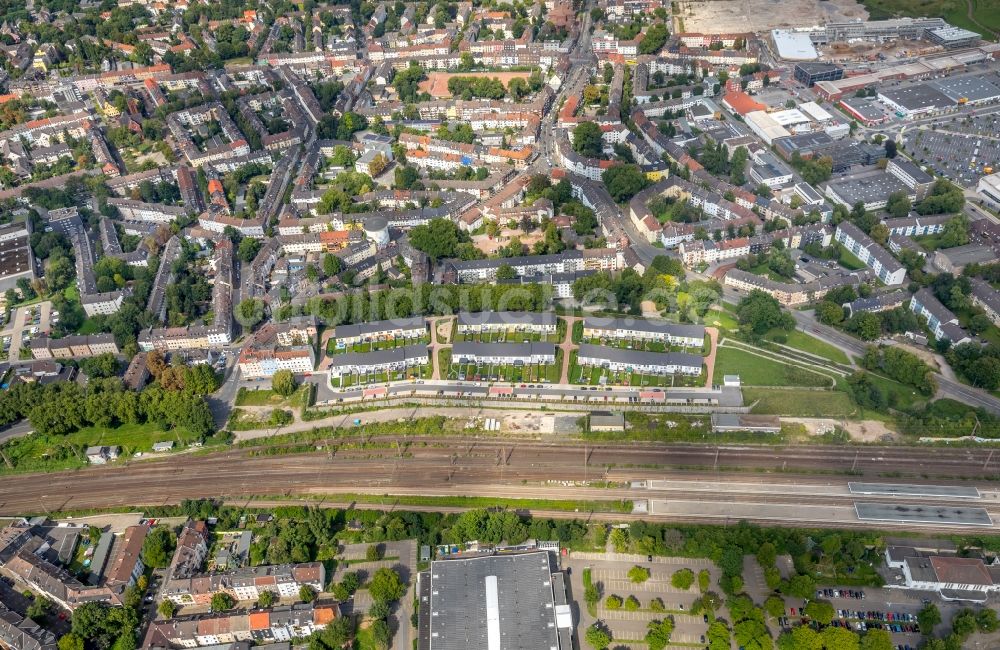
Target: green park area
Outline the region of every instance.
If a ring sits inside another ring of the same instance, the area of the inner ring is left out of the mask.
[[[725,375],[740,375],[743,386],[749,386],[831,387],[833,380],[829,375],[808,369],[800,365],[780,361],[775,358],[732,347],[719,347],[716,357],[713,380],[715,384],[721,384]]]

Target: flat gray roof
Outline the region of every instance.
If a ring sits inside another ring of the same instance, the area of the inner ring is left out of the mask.
[[[549,551],[511,555],[499,555],[434,561],[430,570],[430,650],[558,650],[560,646],[557,632],[552,582],[552,570]]]
[[[979,507],[961,507],[905,504],[854,502],[858,519],[865,521],[880,521],[903,524],[925,524],[955,526],[976,526],[993,527],[993,522],[986,509]]]
[[[851,493],[856,494],[885,495],[924,496],[939,497],[970,498],[976,499],[982,498],[978,488],[971,486],[950,486],[878,483],[849,482],[848,486]]]
[[[928,84],[917,84],[909,86],[882,91],[881,95],[910,111],[918,110],[930,107],[940,108],[956,104],[956,100],[952,99],[936,88]]]
[[[946,78],[934,81],[930,84],[956,102],[963,98],[970,102],[992,100],[1000,97],[1000,86],[985,77],[970,75],[965,77]]]

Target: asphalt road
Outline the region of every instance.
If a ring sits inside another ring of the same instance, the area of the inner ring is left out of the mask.
[[[819,323],[815,318],[813,312],[805,312],[793,310],[791,312],[799,328],[824,340],[831,343],[855,356],[862,356],[866,350],[867,344],[836,329]],[[935,373],[935,379],[939,386],[938,395],[981,408],[989,412],[1000,415],[1000,400],[979,389],[948,379],[939,373]]]

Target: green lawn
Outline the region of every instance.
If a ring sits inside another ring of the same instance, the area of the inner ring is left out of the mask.
[[[831,378],[823,374],[758,356],[739,349],[720,347],[716,357],[713,380],[714,384],[721,384],[724,376],[733,374],[740,375],[743,386],[784,386],[825,387],[831,385]]]
[[[849,364],[849,360],[846,354],[838,348],[803,332],[799,330],[786,331],[780,330],[773,330],[765,335],[765,339],[773,341],[775,336],[786,336],[784,345],[842,364]]]
[[[240,388],[237,394],[235,402],[235,406],[274,406],[299,405],[302,394],[308,387],[302,386],[297,391],[287,398],[279,395],[270,389],[261,388],[255,389]]]
[[[170,440],[177,443],[175,450],[199,439],[182,427],[166,431],[154,423],[128,424],[116,428],[88,427],[63,436],[48,436],[37,433],[7,442],[3,446],[5,456],[14,466],[14,471],[54,471],[84,467],[88,464],[83,453],[86,447],[99,445],[120,446],[123,457],[128,457],[136,452],[151,453],[153,443]],[[0,465],[0,473],[12,471],[5,465]]]
[[[838,261],[840,265],[850,270],[858,270],[866,268],[866,265],[862,262],[842,245],[838,243],[839,256]]]
[[[1000,31],[1000,6],[993,0],[972,0],[973,14],[974,21],[968,18],[966,1],[962,0],[863,0],[862,4],[870,11],[872,21],[899,16],[940,16],[953,25],[981,33],[987,40],[996,40],[995,36],[989,33],[990,29],[995,32]]]
[[[707,312],[703,320],[707,326],[713,326],[723,330],[733,331],[738,329],[739,325],[735,317],[730,312],[716,309],[712,309]]]
[[[751,413],[760,414],[807,417],[847,417],[853,415],[857,409],[847,394],[840,391],[812,391],[793,388],[779,389],[755,388],[743,388],[744,403],[748,405],[760,400]]]

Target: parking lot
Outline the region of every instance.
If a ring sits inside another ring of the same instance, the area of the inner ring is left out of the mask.
[[[907,151],[913,154],[918,162],[928,166],[937,174],[948,178],[961,186],[968,187],[975,185],[981,176],[1000,169],[1000,139],[996,138],[1000,131],[1000,117],[992,114],[941,124],[937,130],[925,127],[904,133]],[[992,133],[983,133],[989,129],[993,129]]]
[[[719,593],[717,581],[720,576],[717,567],[710,561],[701,559],[654,557],[650,563],[645,556],[633,556],[611,553],[605,554],[575,553],[561,559],[563,568],[569,570],[569,582],[572,596],[580,605],[577,627],[578,638],[583,640],[585,630],[597,620],[601,620],[608,628],[616,641],[611,647],[645,647],[644,643],[632,646],[623,640],[639,640],[644,638],[649,621],[661,620],[668,615],[673,617],[676,625],[670,643],[697,646],[702,644],[708,625],[702,616],[688,613],[694,600],[701,595],[697,582],[689,589],[683,590],[671,586],[671,577],[678,569],[689,568],[696,574],[706,568],[711,576],[711,589]],[[601,585],[602,600],[595,610],[596,617],[588,612],[583,601],[583,571],[588,568],[591,572],[592,581]],[[607,609],[603,600],[610,595],[616,595],[624,599],[632,595],[641,603],[638,611]],[[650,578],[639,585],[628,579],[628,570],[638,565],[650,570]],[[664,611],[654,611],[650,606],[652,601],[658,598],[663,602]]]
[[[42,334],[48,334],[52,322],[58,322],[59,314],[51,310],[52,304],[49,300],[35,304],[17,308],[14,313],[6,328],[0,331],[0,360],[19,360],[22,348],[27,349],[32,339]]]

